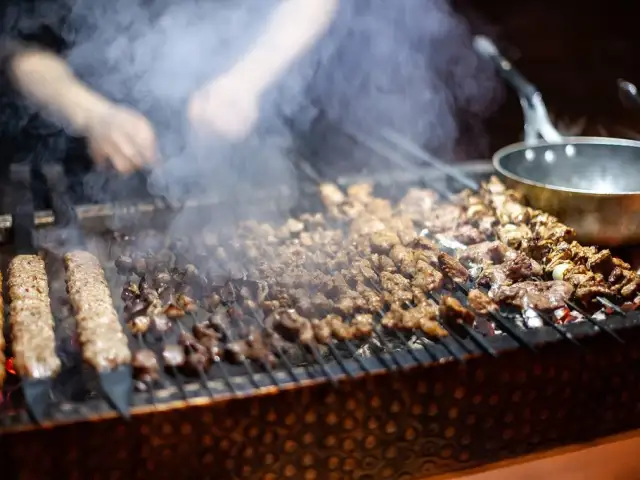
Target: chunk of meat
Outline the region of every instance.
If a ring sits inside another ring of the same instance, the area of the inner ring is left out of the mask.
[[[405,196],[401,200],[398,205],[398,209],[404,214],[410,216],[415,222],[422,222],[428,217],[438,198],[438,194],[431,190],[426,189],[410,188]]]
[[[472,245],[465,249],[458,252],[458,258],[462,264],[468,267],[479,265],[492,264],[499,264],[503,262],[507,254],[511,250],[506,245],[498,241],[494,241],[490,242],[484,242]]]
[[[505,224],[507,225],[502,225],[497,228],[497,236],[499,240],[509,247],[515,249],[519,249],[524,247],[530,243],[532,236],[531,231],[527,225],[523,225]]]
[[[441,235],[452,239],[464,245],[470,245],[477,244],[486,240],[487,236],[483,232],[469,224],[464,224],[450,231],[445,232]]]
[[[473,325],[475,318],[474,314],[463,306],[458,300],[450,296],[443,296],[441,299],[439,309],[439,315],[442,322],[454,328],[459,328],[460,324]]]
[[[429,265],[425,263],[420,270],[411,278],[411,285],[422,292],[427,293],[438,290],[443,287],[443,275],[438,271]]]
[[[370,238],[371,251],[374,253],[383,254],[388,254],[392,247],[397,246],[401,246],[399,237],[396,233],[385,229],[373,233]]]
[[[486,266],[478,279],[478,284],[488,286],[494,289],[520,281],[542,276],[543,270],[541,266],[535,261],[523,254],[518,252],[511,252],[503,263],[496,265],[492,265]]]
[[[432,210],[428,218],[424,220],[424,227],[428,230],[430,234],[435,234],[453,230],[461,223],[464,213],[463,207],[456,205],[449,204],[447,205],[439,205]]]
[[[566,302],[571,296],[574,290],[572,286],[568,282],[562,281],[548,281],[544,282],[534,281],[525,281],[509,286],[503,286],[495,290],[492,296],[495,301],[511,305],[523,310],[529,308],[540,311],[551,311],[564,306]]]
[[[468,297],[468,301],[470,309],[479,315],[487,315],[491,312],[497,310],[497,306],[489,296],[483,292],[477,289],[473,289],[469,291]]]
[[[440,252],[438,255],[438,262],[443,273],[452,280],[457,283],[461,283],[463,284],[467,282],[469,278],[469,273],[465,267],[455,258],[444,252]]]

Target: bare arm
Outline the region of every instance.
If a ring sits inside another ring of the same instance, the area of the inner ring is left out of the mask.
[[[108,100],[92,90],[78,79],[64,61],[54,53],[43,49],[26,45],[21,45],[17,48],[12,48],[13,52],[7,62],[8,76],[13,86],[38,110],[43,112],[74,132],[84,134],[91,117],[101,114],[111,104]]]
[[[11,83],[37,110],[51,117],[73,133],[86,137],[90,154],[97,165],[111,164],[121,173],[128,173],[154,162],[156,158],[156,139],[152,126],[146,118],[139,113],[126,107],[115,104],[91,89],[77,78],[65,62],[54,53],[35,47],[17,44],[3,51],[0,57],[8,51],[4,64]]]
[[[229,72],[233,78],[243,78],[256,91],[261,92],[273,84],[295,60],[301,56],[323,35],[330,25],[335,15],[340,0],[283,0],[269,20],[266,28],[256,43],[250,50]]]

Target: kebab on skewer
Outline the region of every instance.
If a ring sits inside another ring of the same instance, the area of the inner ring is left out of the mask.
[[[518,195],[508,189],[496,178],[493,178],[483,186],[482,193],[498,214],[502,222],[510,221],[518,227],[527,228],[530,232],[530,239],[519,246],[522,250],[542,263],[546,272],[552,275],[554,279],[568,281],[576,290],[576,296],[587,305],[597,297],[611,298],[618,296],[626,300],[635,300],[640,289],[640,279],[628,264],[612,256],[609,250],[583,246],[573,240],[574,232],[549,214],[517,204]]]
[[[112,370],[131,363],[131,353],[128,346],[128,341],[113,305],[112,298],[101,266],[97,258],[89,252],[83,251],[76,251],[65,254],[64,259],[66,272],[67,288],[71,304],[74,310],[84,361],[100,372]]]
[[[45,268],[44,262],[38,255],[18,255],[11,260],[8,271],[8,293],[10,301],[10,310],[9,314],[12,339],[12,347],[16,372],[23,378],[36,379],[53,378],[59,371],[61,367],[61,363],[56,353],[56,347],[53,316],[50,305],[48,279]]]

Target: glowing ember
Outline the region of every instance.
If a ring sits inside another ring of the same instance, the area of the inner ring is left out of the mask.
[[[7,372],[13,375],[16,375],[16,372],[14,366],[14,361],[12,356],[11,358],[7,359],[5,363],[5,368]]]

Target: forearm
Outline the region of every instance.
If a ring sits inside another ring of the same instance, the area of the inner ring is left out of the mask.
[[[23,48],[13,54],[7,63],[8,75],[14,87],[20,93],[38,110],[43,112],[75,132],[82,133],[91,117],[97,114],[109,104],[105,98],[93,91],[78,79],[63,60],[53,53],[48,51],[31,48]]]
[[[241,78],[250,83],[256,91],[263,91],[276,81],[293,62],[307,51],[327,30],[333,19],[340,0],[283,0],[269,20],[266,28],[256,43],[244,57],[231,69],[234,77]]]

